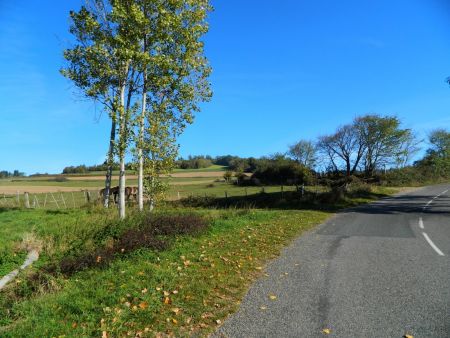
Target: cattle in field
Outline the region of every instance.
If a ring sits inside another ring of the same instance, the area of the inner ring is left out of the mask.
[[[132,196],[136,201],[137,199],[137,191],[138,191],[137,187],[125,187],[125,199],[127,202],[131,200],[130,199]],[[119,192],[120,194],[119,186],[115,186],[110,188],[109,196],[113,195],[114,197],[114,203],[117,204],[118,200]],[[104,188],[99,191],[99,198],[103,198],[105,192],[105,188]]]

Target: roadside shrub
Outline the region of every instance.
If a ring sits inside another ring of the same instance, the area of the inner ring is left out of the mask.
[[[93,241],[97,243],[101,241],[105,244],[101,246],[82,254],[76,254],[64,257],[58,262],[47,266],[44,271],[51,274],[61,273],[67,276],[87,268],[106,266],[119,255],[127,254],[142,248],[150,249],[160,251],[167,249],[170,246],[172,238],[177,235],[195,235],[207,228],[208,224],[204,219],[196,215],[191,214],[179,215],[159,215],[151,214],[137,220],[139,224],[133,228],[129,228],[121,232],[120,224],[116,230],[111,224],[92,237]],[[109,233],[113,237],[106,237]]]

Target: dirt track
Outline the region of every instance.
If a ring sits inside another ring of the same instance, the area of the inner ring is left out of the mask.
[[[66,192],[86,190],[99,190],[95,187],[72,187],[50,186],[0,186],[0,194],[13,195],[18,192],[22,195],[24,192],[35,193],[45,193],[62,192]]]
[[[171,177],[178,178],[216,178],[223,177],[223,171],[211,171],[209,172],[179,172],[171,174]],[[106,176],[100,175],[94,176],[66,176],[67,179],[73,181],[91,181],[104,180]],[[138,175],[127,175],[126,178],[129,179],[138,179]],[[117,176],[113,176],[113,178],[118,178]]]

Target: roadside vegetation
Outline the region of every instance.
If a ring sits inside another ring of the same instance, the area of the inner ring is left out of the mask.
[[[24,254],[21,244],[27,236],[41,244],[41,257],[32,268],[26,270],[0,293],[0,335],[7,337],[27,336],[31,329],[37,336],[146,336],[165,335],[186,336],[196,334],[203,336],[222,323],[229,314],[235,311],[249,284],[257,277],[264,277],[264,263],[277,255],[284,246],[301,233],[322,222],[339,208],[361,204],[395,191],[381,187],[379,191],[356,190],[338,205],[329,199],[327,191],[287,192],[263,192],[220,199],[200,197],[167,203],[151,213],[132,212],[126,220],[119,221],[115,212],[96,206],[61,211],[37,210],[2,210],[0,217],[4,232],[15,235],[3,240],[17,254]]]

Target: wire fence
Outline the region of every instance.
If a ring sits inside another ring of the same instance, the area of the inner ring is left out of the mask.
[[[18,192],[14,195],[10,195],[4,194],[0,195],[0,207],[7,208],[47,209],[62,209],[79,208],[88,204],[99,203],[100,199],[99,192],[98,190],[81,190],[83,191],[58,192],[38,193]]]

